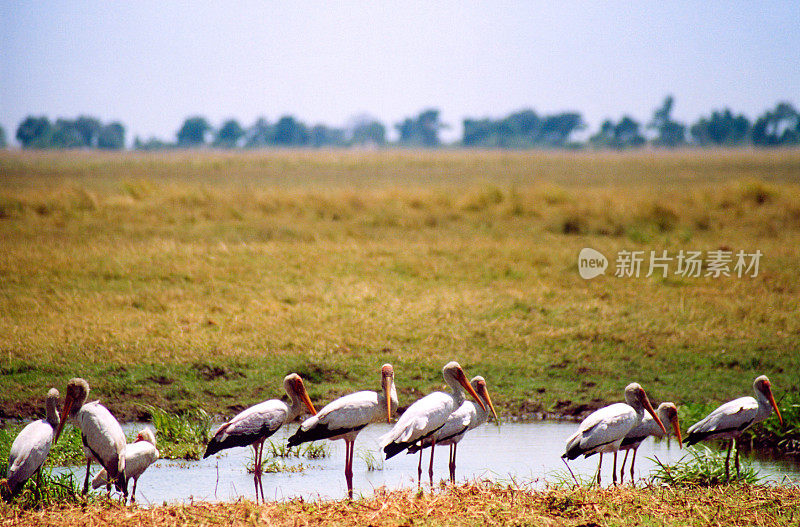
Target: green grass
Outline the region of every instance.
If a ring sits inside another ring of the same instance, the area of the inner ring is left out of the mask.
[[[366,467],[366,471],[382,471],[384,467],[384,461],[381,455],[376,455],[374,451],[369,449],[359,449],[357,456],[362,460]]]
[[[88,498],[81,495],[81,488],[72,473],[53,474],[49,468],[43,468],[25,483],[22,489],[11,501],[14,506],[22,510],[39,509],[61,505],[86,503]],[[4,474],[7,468],[4,463],[0,463],[0,467]],[[5,490],[0,490],[0,494],[4,494]]]
[[[195,460],[200,459],[210,438],[211,418],[203,409],[195,409],[186,411],[181,415],[174,414],[157,407],[147,405],[143,408],[150,414],[153,425],[156,430],[157,445],[161,458],[168,459],[180,459]]]
[[[324,458],[330,456],[330,448],[327,443],[319,442],[313,442],[291,447],[287,446],[284,442],[277,442],[267,439],[263,445],[262,462],[261,468],[264,473],[286,472],[302,472],[306,467],[301,463],[294,463],[286,462],[290,458],[304,458],[311,460]],[[247,469],[250,473],[254,472],[255,466],[255,460],[253,457],[253,463],[249,465]]]
[[[711,486],[734,482],[750,484],[756,484],[761,480],[756,469],[745,460],[740,459],[740,468],[738,476],[735,469],[733,459],[730,460],[729,475],[730,480],[726,480],[725,469],[725,461],[726,453],[703,446],[690,448],[688,453],[675,463],[665,464],[656,458],[656,467],[650,477],[653,483],[675,486]]]
[[[439,369],[452,358],[460,361],[469,375],[484,375],[499,411],[509,415],[573,414],[619,399],[628,381],[639,381],[653,400],[711,406],[750,392],[754,377],[768,374],[777,398],[800,391],[800,290],[800,152],[697,152],[616,154],[497,152],[385,152],[308,152],[117,154],[2,152],[0,159],[0,412],[5,418],[39,415],[47,386],[63,387],[71,376],[85,376],[93,391],[120,419],[146,419],[145,403],[179,415],[198,406],[215,416],[231,416],[251,404],[283,395],[281,380],[291,370],[302,374],[315,405],[357,389],[377,389],[381,363],[393,363],[402,407],[443,384]],[[764,255],[758,278],[599,278],[586,282],[577,275],[577,253],[590,246],[611,257],[619,250],[761,250]]]

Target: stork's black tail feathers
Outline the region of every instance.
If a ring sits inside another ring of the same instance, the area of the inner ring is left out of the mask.
[[[387,445],[384,448],[385,457],[387,460],[417,443],[417,441],[408,442],[396,443],[394,442]]]
[[[327,424],[318,423],[314,426],[306,431],[299,427],[295,434],[288,438],[287,446],[291,447],[296,446],[302,443],[330,438],[360,430],[367,426],[368,423],[354,427],[330,429]]]

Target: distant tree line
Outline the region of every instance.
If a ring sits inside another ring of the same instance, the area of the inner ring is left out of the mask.
[[[115,122],[104,124],[99,120],[93,117],[81,116],[75,119],[58,118],[53,124],[46,116],[29,116],[20,123],[16,132],[16,138],[24,148],[50,148],[54,149],[93,148],[116,150],[125,148],[125,128],[121,123]]]
[[[462,139],[450,146],[490,148],[561,148],[630,149],[649,145],[666,148],[689,146],[712,147],[758,146],[765,147],[800,145],[800,113],[789,103],[781,102],[752,121],[742,114],[736,114],[728,108],[713,111],[689,125],[676,121],[672,116],[674,98],[668,95],[646,124],[624,114],[619,120],[607,119],[584,141],[575,140],[577,133],[587,128],[579,112],[540,114],[531,109],[524,109],[501,118],[464,119]],[[203,115],[187,117],[178,130],[174,141],[134,138],[133,148],[139,150],[210,147],[222,149],[280,147],[318,148],[323,147],[383,147],[388,145],[386,126],[378,120],[368,116],[357,117],[347,126],[339,128],[321,124],[309,125],[290,115],[284,116],[273,122],[261,117],[248,127],[244,127],[235,119],[228,119],[215,129]],[[93,117],[81,116],[75,119],[58,119],[53,123],[46,117],[29,116],[19,124],[15,137],[24,148],[35,149],[94,148],[116,150],[125,148],[125,128],[119,121],[105,124]],[[392,146],[432,148],[442,146],[439,133],[448,126],[442,123],[437,109],[427,109],[394,125],[398,135]],[[6,147],[5,133],[0,127],[0,147]]]

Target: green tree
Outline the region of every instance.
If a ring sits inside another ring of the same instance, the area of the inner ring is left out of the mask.
[[[648,129],[655,130],[656,136],[652,143],[657,146],[676,147],[685,144],[686,126],[671,119],[671,114],[674,104],[674,96],[668,95],[660,107],[655,110],[651,121],[648,125]]]
[[[58,118],[52,128],[52,132],[49,147],[53,148],[66,149],[79,148],[84,146],[83,138],[77,126],[75,121],[67,119]]]
[[[274,129],[269,123],[266,118],[259,117],[253,125],[246,130],[245,141],[245,147],[250,148],[256,148],[268,146],[274,144]]]
[[[104,126],[99,130],[97,144],[98,148],[113,150],[120,150],[125,148],[125,128],[120,122],[113,122]]]
[[[719,111],[713,111],[709,117],[702,117],[690,127],[690,133],[695,144],[702,146],[736,146],[744,144],[747,140],[751,129],[751,122],[743,115],[734,115],[729,108]]]
[[[0,148],[5,148],[7,147],[7,143],[6,136],[4,128],[0,125]]]
[[[309,144],[315,148],[326,147],[332,147],[343,146],[345,143],[345,133],[343,129],[331,127],[322,124],[318,124],[311,128],[309,132]]]
[[[368,116],[361,116],[354,119],[349,127],[350,144],[357,146],[384,146],[386,142],[386,128],[381,122]]]
[[[15,136],[23,148],[46,148],[50,146],[50,139],[52,131],[52,126],[48,118],[45,116],[38,117],[28,116],[18,126]]]
[[[274,144],[281,146],[304,146],[308,144],[309,140],[309,134],[307,128],[303,123],[298,121],[292,116],[283,116],[278,121],[275,126]]]
[[[143,140],[137,135],[134,140],[133,148],[136,150],[150,151],[154,151],[167,149],[175,146],[155,137],[151,137],[147,140]]]
[[[571,137],[575,132],[585,128],[585,124],[580,114],[576,112],[565,112],[549,116],[547,116],[543,119],[537,139],[536,144],[542,146],[559,148],[569,146]]]
[[[229,148],[234,148],[238,145],[241,138],[245,136],[245,131],[235,119],[230,119],[225,121],[216,134],[213,144],[218,147]]]
[[[640,124],[629,116],[624,116],[616,125],[612,120],[607,120],[603,122],[598,132],[589,139],[590,144],[597,148],[612,148],[619,149],[641,147],[646,141],[640,130]]]
[[[752,141],[755,146],[787,146],[800,144],[800,115],[790,103],[782,102],[777,104],[774,110],[766,112],[755,121],[752,130]]]
[[[99,133],[102,126],[101,122],[96,118],[88,116],[79,116],[74,122],[74,127],[80,135],[82,140],[82,145],[86,147],[96,147]]]
[[[195,147],[205,145],[207,141],[207,136],[212,129],[208,122],[204,117],[198,116],[194,116],[186,119],[177,134],[177,144],[181,147]]]
[[[400,143],[407,146],[425,147],[427,148],[439,146],[440,142],[438,135],[440,130],[446,126],[439,121],[439,109],[428,109],[423,111],[415,118],[407,118],[395,126],[400,135]]]

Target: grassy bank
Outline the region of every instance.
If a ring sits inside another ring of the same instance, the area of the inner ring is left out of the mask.
[[[455,357],[470,374],[486,376],[494,400],[506,415],[576,414],[620,398],[626,382],[638,380],[654,399],[713,406],[724,399],[749,393],[756,374],[770,376],[777,398],[798,390],[800,334],[800,152],[703,152],[608,154],[389,151],[379,152],[172,153],[168,154],[0,153],[0,418],[41,415],[46,390],[80,374],[90,381],[93,393],[122,418],[144,417],[143,403],[178,412],[196,407],[227,416],[257,401],[281,395],[282,376],[294,370],[304,377],[315,405],[354,389],[378,388],[380,364],[393,362],[402,406],[441,386],[440,366]],[[758,277],[613,277],[615,255],[622,249],[648,251],[725,250],[763,253]],[[594,247],[611,259],[607,275],[587,282],[578,276],[577,255],[582,247]]]
[[[261,524],[280,526],[316,525],[337,526],[403,526],[416,525],[435,526],[466,525],[631,526],[637,525],[688,526],[698,525],[767,526],[796,525],[800,508],[800,489],[786,487],[736,486],[696,489],[692,488],[649,487],[641,489],[622,488],[531,491],[513,486],[481,484],[467,484],[432,493],[418,493],[411,491],[377,492],[376,496],[351,503],[344,501],[314,503],[299,501],[258,505],[248,501],[232,503],[165,506],[144,509],[123,507],[112,503],[82,506],[62,506],[27,512],[7,508],[3,525],[112,525],[117,526],[160,525],[223,525],[238,526]]]

